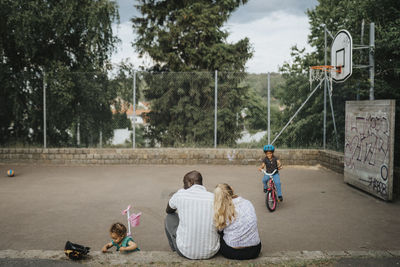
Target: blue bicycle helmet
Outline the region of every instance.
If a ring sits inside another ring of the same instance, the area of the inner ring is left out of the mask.
[[[275,148],[273,145],[267,144],[269,145],[264,145],[263,150],[265,152],[269,152],[267,151],[274,152]]]

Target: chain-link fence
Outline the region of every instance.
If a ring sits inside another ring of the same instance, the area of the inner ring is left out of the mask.
[[[258,148],[267,143],[272,142],[280,148],[326,148],[343,151],[344,139],[345,100],[356,100],[352,97],[335,94],[335,87],[331,97],[327,91],[325,102],[323,82],[314,92],[310,90],[307,75],[287,76],[272,72],[269,80],[267,74],[253,74],[238,72],[180,72],[156,73],[131,71],[122,76],[114,76],[106,73],[82,72],[59,72],[13,74],[3,85],[0,146],[12,147],[123,147],[128,148],[151,147],[205,147]]]

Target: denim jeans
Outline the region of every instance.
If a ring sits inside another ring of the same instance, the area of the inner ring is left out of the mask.
[[[273,177],[277,191],[278,196],[282,196],[281,185],[279,173],[277,173],[273,175]],[[263,184],[264,184],[264,188],[268,188],[267,184],[270,178],[270,176],[265,174],[262,180]]]

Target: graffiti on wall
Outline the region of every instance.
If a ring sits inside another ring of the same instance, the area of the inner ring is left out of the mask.
[[[346,114],[346,132],[344,165],[347,170],[358,173],[359,181],[376,193],[383,195],[387,195],[388,164],[390,149],[390,123],[387,114],[378,112],[376,113],[350,113]]]

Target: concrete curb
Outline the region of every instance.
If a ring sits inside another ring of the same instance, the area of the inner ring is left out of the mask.
[[[93,252],[85,259],[78,262],[90,266],[108,266],[131,265],[182,265],[211,266],[215,265],[222,266],[240,265],[242,264],[246,265],[253,264],[257,265],[266,264],[282,264],[286,262],[300,262],[337,260],[343,258],[391,258],[400,257],[400,250],[393,250],[373,251],[369,250],[367,251],[292,251],[280,252],[263,255],[254,260],[240,261],[228,260],[219,255],[211,259],[196,261],[185,259],[172,252],[160,251],[142,251],[129,254],[123,254],[112,252],[104,254],[98,251]],[[66,261],[70,261],[65,255],[63,251],[55,250],[25,250],[21,251],[13,250],[0,250],[0,259],[30,259]]]

